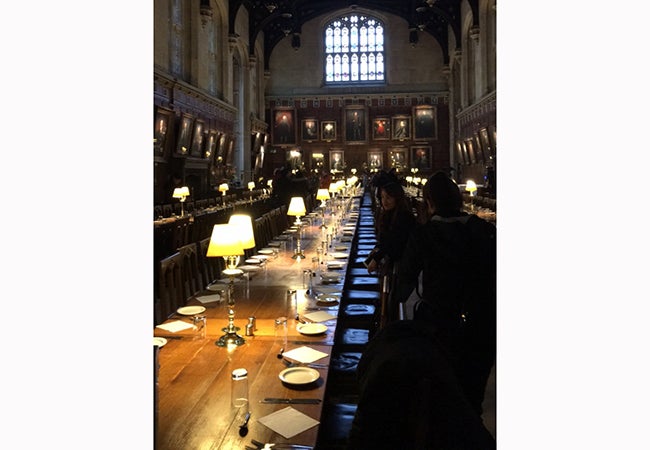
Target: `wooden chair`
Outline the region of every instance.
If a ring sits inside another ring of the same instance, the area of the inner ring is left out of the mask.
[[[183,258],[181,254],[177,252],[172,255],[165,258],[160,261],[158,274],[158,298],[154,298],[154,316],[155,326],[163,322],[180,307],[185,305],[186,298],[183,293],[183,283],[182,279],[183,265]]]
[[[206,255],[210,240],[210,237],[201,240],[198,244],[198,259],[201,273],[203,278],[203,282],[206,287],[211,283],[215,282],[221,278],[221,271],[226,267],[223,258],[219,257],[207,257]]]
[[[181,247],[191,242],[190,238],[191,234],[191,225],[190,218],[186,216],[186,217],[176,219],[175,224],[173,231],[173,242],[172,240],[173,249],[176,250]]]
[[[199,249],[196,243],[191,243],[180,247],[178,250],[182,258],[183,270],[182,269],[183,293],[186,299],[199,292],[205,288],[205,284],[199,263],[198,255]]]

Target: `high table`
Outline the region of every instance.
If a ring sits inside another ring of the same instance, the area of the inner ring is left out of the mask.
[[[201,303],[201,296],[216,294],[213,290],[198,293],[188,301],[188,305],[203,305],[207,323],[204,336],[191,329],[173,333],[155,327],[154,336],[166,337],[167,343],[158,349],[156,444],[158,449],[242,449],[254,439],[261,442],[301,444],[311,446],[316,444],[318,425],[287,439],[260,423],[258,419],[289,406],[316,420],[320,420],[336,323],[336,319],[326,321],[327,331],[321,335],[303,335],[296,330],[305,313],[324,311],[337,316],[338,306],[323,306],[304,283],[304,271],[315,269],[312,260],[321,241],[320,224],[317,214],[313,223],[304,225],[301,245],[306,259],[293,259],[291,245],[266,261],[265,267],[252,273],[251,279],[242,278],[234,283],[235,323],[246,343],[231,349],[214,345],[228,324],[226,302]],[[320,378],[309,385],[287,385],[279,379],[280,372],[288,367],[285,360],[277,356],[284,344],[282,338],[276,338],[275,319],[281,316],[287,317],[288,331],[286,352],[303,345],[328,354],[317,361]],[[231,406],[231,372],[237,368],[246,368],[248,373],[250,411],[249,432],[245,437],[240,437],[241,413]],[[333,294],[341,292],[345,277],[345,267],[341,269],[339,283],[321,284],[318,272],[326,269],[321,265],[313,279],[313,291]],[[259,402],[268,397],[298,399],[302,398],[321,399],[319,404],[268,404]],[[256,329],[253,336],[245,336],[248,317],[255,317]],[[335,241],[326,259],[331,259],[332,252],[345,246],[349,256],[350,243]],[[166,323],[176,320],[192,321],[190,317],[177,315],[168,319]],[[224,278],[215,288],[225,287],[229,281]],[[354,198],[352,209],[358,208],[358,199]]]

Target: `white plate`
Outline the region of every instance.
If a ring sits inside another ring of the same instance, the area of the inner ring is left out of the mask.
[[[183,315],[192,315],[199,314],[205,312],[206,308],[202,306],[184,306],[186,307],[181,307],[177,309],[177,313]]]
[[[340,280],[340,275],[336,274],[324,273],[321,276],[321,278],[322,282],[329,283],[338,283]]]
[[[163,347],[167,342],[167,339],[166,339],[162,337],[154,337],[153,340],[153,345],[155,345],[159,347]]]
[[[291,367],[293,368],[288,368],[282,371],[279,375],[280,380],[286,383],[294,385],[303,385],[311,383],[317,380],[321,376],[317,370],[307,367]]]
[[[333,304],[339,302],[339,298],[336,296],[330,294],[326,294],[322,293],[324,294],[319,294],[316,298],[319,303]]]
[[[215,292],[226,291],[228,290],[228,286],[224,284],[213,284],[209,286],[207,286],[207,289]]]
[[[262,261],[270,259],[269,258],[269,256],[260,254],[261,255],[255,255],[254,258]]]
[[[345,263],[341,262],[328,262],[327,264],[327,268],[330,269],[341,269],[344,267]]]
[[[349,255],[347,253],[343,253],[335,252],[331,254],[332,257],[336,259],[344,259],[348,258]]]
[[[299,324],[297,327],[297,331],[305,335],[317,335],[325,333],[327,330],[327,326],[323,324],[319,323],[306,323],[304,324]]]
[[[238,268],[246,272],[254,272],[259,271],[262,269],[257,265],[243,265]]]
[[[334,249],[336,251],[347,251],[348,249],[348,247],[346,246],[335,246]]]
[[[260,250],[257,252],[263,255],[269,255],[274,253],[274,250],[271,248],[264,248]]]
[[[245,260],[245,262],[248,264],[261,264],[261,260],[257,258],[250,258]]]

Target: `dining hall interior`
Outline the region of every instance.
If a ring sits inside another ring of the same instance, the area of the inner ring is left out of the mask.
[[[179,322],[178,311],[206,312],[198,295],[238,266],[228,263],[193,284],[180,301],[170,299],[170,274],[175,263],[183,274],[207,265],[218,226],[238,214],[248,214],[253,222],[254,246],[240,263],[250,297],[258,270],[255,255],[266,250],[273,260],[263,260],[266,278],[285,252],[271,253],[271,244],[296,246],[292,232],[305,236],[313,226],[309,221],[296,232],[286,218],[294,214],[287,197],[304,199],[302,217],[320,222],[326,228],[328,211],[335,228],[326,241],[337,243],[337,219],[357,213],[360,236],[350,229],[350,246],[339,246],[348,259],[342,270],[336,327],[312,345],[330,343],[328,370],[319,375],[324,382],[321,408],[309,414],[319,422],[316,434],[265,434],[267,442],[305,444],[321,449],[355,448],[348,438],[359,401],[356,369],[379,315],[385,314],[386,291],[394,279],[370,274],[359,260],[367,257],[379,238],[361,227],[368,224],[377,208],[370,182],[377,173],[392,170],[403,183],[418,219],[424,223],[425,212],[421,206],[423,182],[437,171],[445,171],[462,187],[466,203],[475,213],[496,223],[497,146],[496,111],[496,1],[383,1],[349,2],[265,1],[213,1],[189,2],[157,1],[154,6],[154,100],[154,308],[156,337],[170,340],[168,325]],[[169,403],[179,389],[168,380],[167,365],[179,365],[180,354],[166,359],[176,342],[159,347],[155,431],[157,448],[194,448],[208,441],[215,448],[242,448],[243,440],[232,441],[230,428],[188,442],[186,435],[199,431],[186,418],[168,410],[189,408],[187,404]],[[481,419],[494,439],[496,435],[496,367],[487,382]],[[310,298],[309,291],[324,291],[331,285],[318,265],[309,268],[324,287],[309,288],[285,281],[286,288],[299,291],[294,296]],[[261,310],[252,308],[249,313],[259,329],[265,318]],[[330,198],[317,205],[318,187],[328,189]],[[227,296],[241,296],[231,278]],[[262,421],[253,410],[251,433]],[[225,340],[251,341],[232,332]],[[283,196],[286,179],[294,184],[290,194]],[[303,243],[308,262],[315,249]],[[248,383],[269,383],[258,377]],[[330,187],[342,181],[343,190]],[[289,328],[303,329],[289,320]],[[206,394],[192,396],[204,402]],[[180,373],[194,370],[190,365]]]
[[[625,102],[644,103],[644,67],[630,67],[622,81],[601,67],[603,50],[635,62],[633,42],[643,24],[624,28],[629,38],[590,36],[592,48],[570,49],[565,40],[575,28],[549,10],[535,12],[507,1],[497,9],[496,0],[277,1],[229,0],[157,0],[143,6],[125,4],[93,11],[84,21],[50,20],[62,5],[43,4],[40,47],[26,47],[40,56],[32,69],[6,75],[15,87],[26,83],[30,90],[10,89],[16,125],[6,148],[25,148],[23,137],[35,134],[32,103],[24,101],[44,67],[69,62],[73,70],[47,72],[52,86],[40,94],[50,109],[36,129],[58,143],[43,149],[33,193],[39,207],[13,203],[26,219],[12,222],[9,249],[30,257],[14,260],[6,272],[11,298],[26,300],[26,288],[35,281],[42,285],[37,314],[29,313],[2,331],[8,343],[21,339],[40,354],[8,344],[4,396],[13,412],[0,442],[27,448],[59,442],[78,447],[186,448],[355,448],[350,439],[360,398],[358,369],[374,333],[385,327],[384,302],[391,298],[392,277],[369,273],[364,262],[377,244],[375,176],[393,169],[419,222],[426,221],[425,185],[433,174],[443,170],[460,188],[464,210],[497,227],[497,355],[486,385],[481,416],[456,407],[466,444],[439,448],[480,448],[486,430],[499,448],[642,447],[649,439],[642,431],[648,369],[642,364],[646,329],[638,304],[647,294],[643,256],[649,248],[642,220],[632,220],[622,229],[614,210],[642,210],[643,160],[621,156],[621,166],[593,155],[638,146],[643,123]],[[618,15],[591,16],[587,2],[561,6],[574,25],[586,17],[605,25]],[[384,391],[396,412],[413,398],[385,380]],[[390,362],[401,369],[432,369],[406,351]],[[250,228],[249,243],[240,240],[228,250],[219,238]],[[30,176],[26,170],[8,170],[8,186],[24,186]],[[279,194],[285,176],[307,195]],[[10,151],[7,167],[22,168],[29,162]],[[45,269],[34,275],[34,254],[47,254]],[[44,231],[43,253],[25,244]],[[232,403],[241,388],[250,414]],[[404,305],[402,323],[412,318],[413,295]],[[88,51],[81,37],[97,35],[95,51]],[[606,125],[594,101],[611,111]],[[615,83],[618,94],[605,107],[605,99]],[[600,189],[587,175],[615,186]],[[501,111],[496,111],[497,80],[501,97]],[[154,332],[153,377],[150,344]],[[501,131],[497,164],[497,123]],[[451,399],[454,388],[440,390]]]

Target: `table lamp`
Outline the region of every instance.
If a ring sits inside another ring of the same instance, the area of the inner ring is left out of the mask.
[[[252,201],[253,190],[255,189],[255,182],[253,181],[249,181],[251,182],[248,182],[247,186],[250,192],[250,200]]]
[[[218,190],[218,191],[222,193],[223,203],[224,207],[226,205],[225,201],[225,197],[226,193],[229,189],[229,187],[227,183],[223,183],[219,185]]]
[[[298,228],[297,242],[297,246],[296,251],[292,257],[293,259],[300,258],[304,258],[305,256],[301,249],[300,232],[300,228],[302,224],[300,220],[300,216],[304,216],[306,213],[306,209],[303,198],[298,196],[299,197],[292,197],[288,208],[287,215],[296,217],[295,224]]]
[[[251,216],[244,214],[233,214],[230,218],[228,223],[234,226],[239,234],[239,237],[242,243],[244,250],[250,249],[254,248],[256,244],[254,234]]]
[[[186,199],[190,194],[189,189],[186,185],[182,187],[174,189],[172,197],[175,198],[179,198],[181,205],[181,217],[185,216],[184,215],[184,203]]]
[[[472,212],[474,209],[473,202],[473,198],[476,194],[477,190],[477,186],[473,180],[468,180],[466,184],[465,190],[470,193],[470,208]]]
[[[216,345],[223,347],[227,347],[231,345],[240,345],[245,342],[244,338],[236,333],[240,328],[234,325],[235,308],[234,293],[234,279],[243,274],[242,270],[237,268],[241,255],[244,255],[244,247],[236,225],[228,223],[214,225],[206,255],[208,257],[223,257],[227,268],[222,271],[223,274],[229,277],[230,281],[228,291],[228,326],[222,329],[226,333],[216,341]]]
[[[318,189],[316,199],[321,201],[320,207],[321,207],[322,224],[321,227],[322,228],[326,227],[325,222],[325,215],[326,201],[330,199],[330,195],[328,189],[322,188],[323,189]]]

